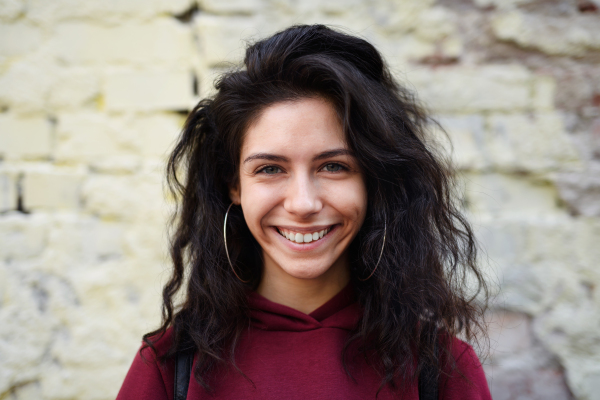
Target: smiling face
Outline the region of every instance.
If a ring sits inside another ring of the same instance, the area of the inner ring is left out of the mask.
[[[367,196],[365,183],[357,161],[345,143],[343,130],[334,108],[325,100],[318,98],[309,98],[296,101],[277,103],[266,108],[245,134],[241,151],[239,185],[230,191],[232,200],[241,206],[249,229],[262,248],[264,264],[262,285],[265,280],[311,280],[347,282],[349,278],[347,250],[363,223],[367,207]]]

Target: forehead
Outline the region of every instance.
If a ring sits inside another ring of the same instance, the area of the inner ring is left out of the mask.
[[[267,107],[247,130],[242,143],[241,156],[242,160],[246,156],[255,152],[263,152],[280,154],[284,152],[297,155],[317,153],[334,148],[347,148],[343,130],[337,114],[331,103],[321,98],[305,98],[297,101],[289,101],[277,103]]]

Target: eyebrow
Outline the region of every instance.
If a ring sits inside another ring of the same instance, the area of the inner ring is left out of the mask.
[[[256,153],[247,157],[243,162],[244,164],[250,161],[255,160],[263,160],[283,162],[287,162],[290,160],[288,158],[283,156],[267,153]],[[345,149],[341,148],[323,152],[317,155],[313,159],[313,161],[316,161],[333,157],[343,155],[354,156],[354,153],[352,151]]]

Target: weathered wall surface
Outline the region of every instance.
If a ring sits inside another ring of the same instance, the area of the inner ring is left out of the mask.
[[[440,119],[454,142],[453,155],[464,176],[465,204],[486,251],[484,258],[495,293],[490,329],[492,354],[485,363],[495,399],[600,399],[600,161],[600,14],[598,1],[518,0],[200,0],[0,0],[0,399],[111,399],[115,396],[143,334],[159,321],[159,291],[168,266],[164,225],[170,208],[162,190],[162,164],[183,120],[183,115],[209,88],[215,74],[240,58],[245,39],[260,38],[293,23],[324,23],[346,27],[372,41],[383,52],[399,79],[414,88]]]

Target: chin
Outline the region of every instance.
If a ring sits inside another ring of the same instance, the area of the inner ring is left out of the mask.
[[[282,268],[287,274],[295,278],[300,279],[313,279],[318,278],[328,271],[330,267],[324,266],[319,266],[315,267],[314,265],[309,266],[300,264],[302,265],[293,266],[285,268],[286,267]]]

